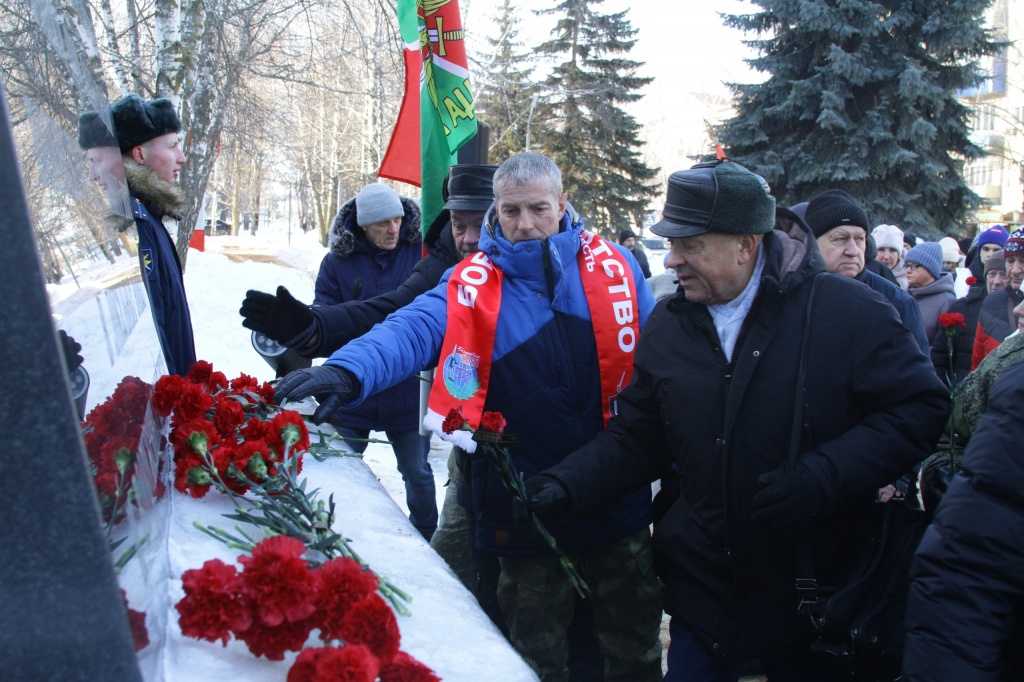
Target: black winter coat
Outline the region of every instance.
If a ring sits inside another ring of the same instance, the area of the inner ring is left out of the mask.
[[[1018,362],[1003,373],[990,396],[988,407],[967,447],[962,469],[944,495],[934,521],[921,541],[911,571],[912,581],[908,597],[904,667],[905,679],[915,681],[951,680],[976,682],[1024,679],[1024,630],[1024,542],[1024,460],[1021,456],[1021,445],[1024,441],[1024,362]]]
[[[177,187],[159,179],[152,170],[132,163],[124,165],[131,197],[131,207],[137,229],[140,266],[146,285],[160,344],[169,374],[185,376],[196,360],[193,330],[180,261],[174,243],[163,222],[164,216],[176,218],[184,203]]]
[[[812,279],[823,270],[822,260],[807,225],[787,218],[763,239],[766,263],[755,300],[743,326],[731,362],[726,359],[707,306],[687,302],[683,291],[659,303],[640,337],[632,382],[619,397],[618,412],[604,433],[544,473],[557,477],[569,491],[574,511],[583,510],[664,475],[673,465],[680,496],[654,528],[656,553],[666,590],[666,611],[696,633],[708,649],[730,662],[805,651],[812,637],[805,619],[797,614],[795,543],[767,534],[751,523],[751,499],[759,489],[758,477],[787,463],[801,342]],[[881,296],[849,278],[824,273],[815,297],[808,355],[801,459],[837,510],[819,520],[809,533],[814,553],[815,576],[821,584],[835,584],[850,568],[856,555],[856,517],[859,506],[873,499],[878,488],[892,481],[930,453],[942,429],[948,410],[947,392],[890,304]]]
[[[946,312],[953,313],[961,313],[964,317],[966,328],[957,328],[953,342],[953,368],[956,382],[958,383],[971,372],[972,356],[980,311],[987,294],[986,286],[977,284],[970,287],[966,296],[952,302]],[[947,382],[950,368],[949,355],[949,340],[947,335],[940,327],[931,344],[931,359],[937,375],[943,382]]]
[[[448,212],[444,211],[439,219],[434,222],[425,237],[426,256],[418,262],[406,280],[394,290],[366,300],[352,301],[334,305],[312,305],[311,311],[316,319],[320,341],[315,347],[300,352],[307,357],[328,357],[336,350],[365,333],[392,313],[408,304],[419,295],[434,288],[448,269],[458,263],[461,258],[453,240]]]

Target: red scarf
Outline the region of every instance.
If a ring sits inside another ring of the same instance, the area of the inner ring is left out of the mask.
[[[474,430],[479,427],[487,393],[497,324],[501,303],[503,273],[482,251],[457,264],[448,282],[446,334],[441,348],[439,364],[431,390],[425,426],[469,452],[474,452],[476,444],[468,430],[444,434],[440,426],[451,409],[458,409]],[[634,352],[639,332],[639,318],[632,272],[624,256],[600,236],[581,230],[578,266],[594,329],[600,373],[603,415],[605,424],[614,412],[615,398],[631,378]]]

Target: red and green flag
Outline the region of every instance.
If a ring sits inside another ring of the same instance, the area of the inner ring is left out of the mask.
[[[406,79],[405,92],[397,123],[378,174],[382,177],[401,181],[421,187],[422,226],[425,231],[443,209],[442,186],[450,165],[456,162],[456,151],[478,132],[465,49],[458,0],[398,0],[397,10],[403,44]]]

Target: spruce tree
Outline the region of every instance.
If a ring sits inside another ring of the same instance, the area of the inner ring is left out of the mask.
[[[584,218],[591,229],[610,235],[641,225],[649,199],[660,192],[651,182],[658,170],[647,167],[640,155],[639,123],[621,105],[641,99],[640,89],[652,80],[635,75],[640,63],[625,57],[634,45],[636,32],[623,12],[603,15],[594,9],[604,0],[563,0],[558,6],[539,13],[558,15],[558,20],[549,40],[537,48],[556,64],[545,83],[547,89],[540,95],[532,123],[533,148],[548,155],[559,165],[569,200]]]
[[[480,61],[486,66],[478,77],[481,82],[481,90],[475,101],[478,116],[490,125],[490,163],[500,163],[511,155],[525,150],[527,126],[531,105],[531,100],[535,87],[531,80],[533,56],[526,52],[519,37],[520,20],[518,5],[514,5],[512,0],[503,0],[495,18],[496,34],[486,40],[492,51]]]
[[[749,42],[761,52],[750,64],[770,77],[757,85],[732,85],[737,101],[737,114],[718,130],[730,158],[764,176],[782,205],[793,205],[829,188],[842,188],[860,201],[874,224],[893,223],[921,235],[954,234],[961,232],[967,210],[979,200],[962,179],[963,163],[984,153],[969,140],[969,110],[955,99],[957,91],[978,83],[977,59],[999,48],[983,26],[983,15],[992,0],[752,0],[763,10],[754,14],[726,17],[727,25],[763,36]]]

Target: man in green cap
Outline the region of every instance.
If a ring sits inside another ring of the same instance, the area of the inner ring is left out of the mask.
[[[572,517],[658,478],[678,493],[655,524],[654,541],[671,634],[666,681],[736,681],[742,662],[759,658],[770,680],[827,680],[807,651],[813,635],[808,616],[798,612],[797,551],[804,541],[810,546],[817,584],[830,584],[845,574],[857,557],[856,511],[928,453],[942,429],[949,399],[923,353],[905,351],[916,344],[887,301],[850,278],[827,274],[811,230],[793,211],[777,207],[764,180],[734,162],[705,163],[671,175],[663,219],[650,229],[672,243],[667,267],[675,271],[680,290],[657,305],[639,340],[632,377],[605,432],[526,482],[531,508],[545,518]],[[800,383],[801,348],[806,337],[806,379]],[[793,428],[797,403],[804,414]]]

